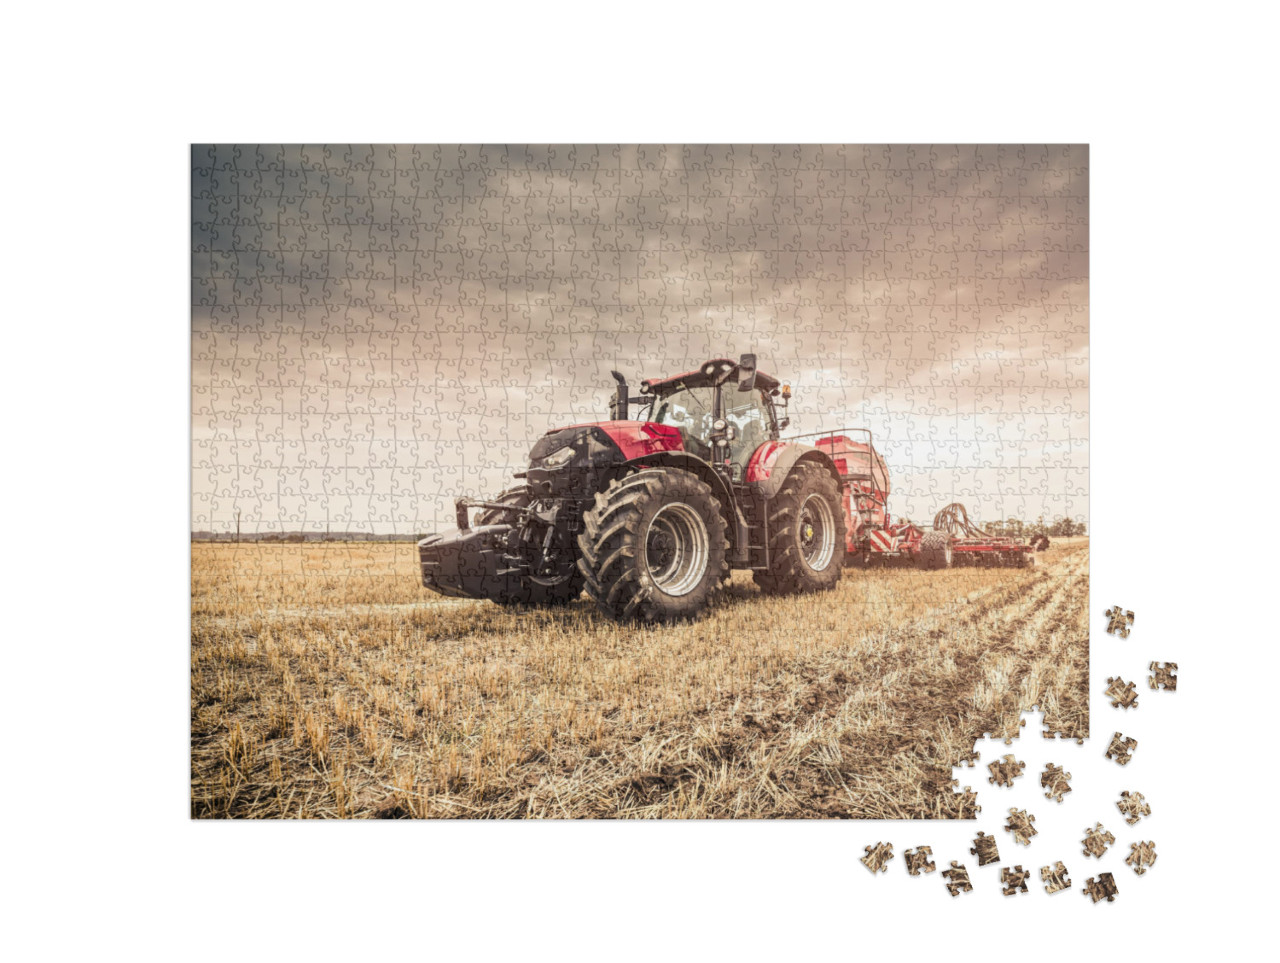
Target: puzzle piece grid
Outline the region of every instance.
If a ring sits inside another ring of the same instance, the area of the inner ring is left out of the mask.
[[[986,519],[1083,520],[1087,505],[1087,149],[1078,147],[657,147],[194,147],[192,151],[193,529],[215,537],[302,532],[309,540],[335,533],[408,537],[448,525],[454,495],[493,495],[522,467],[531,441],[552,426],[602,419],[614,368],[634,379],[682,370],[711,357],[754,350],[763,367],[796,386],[793,433],[856,424],[870,426],[893,464],[896,513],[924,519],[949,501],[966,501]]]
[[[638,378],[685,369],[707,358],[754,349],[763,367],[796,385],[792,432],[868,423],[891,458],[896,513],[926,519],[945,501],[964,500],[984,519],[1082,519],[1087,508],[1087,151],[1080,148],[196,148],[193,155],[193,527],[214,538],[246,536],[403,538],[452,525],[454,495],[493,495],[526,465],[527,447],[550,426],[605,419],[612,367]],[[1037,834],[1030,813],[1016,825],[1020,843]]]

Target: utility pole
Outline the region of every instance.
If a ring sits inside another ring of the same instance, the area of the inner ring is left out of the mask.
[[[240,520],[241,510],[237,507],[236,516],[236,543],[240,543]]]

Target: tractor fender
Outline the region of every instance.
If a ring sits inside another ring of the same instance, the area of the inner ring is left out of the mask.
[[[679,451],[663,451],[645,455],[624,463],[617,474],[622,474],[626,469],[650,467],[670,467],[690,472],[709,485],[722,506],[728,526],[727,531],[732,547],[737,548],[736,500],[732,491],[723,477],[707,462],[687,452]]]
[[[776,496],[793,468],[802,462],[818,464],[831,474],[838,486],[843,486],[844,481],[830,457],[818,448],[806,444],[791,442],[769,442],[759,448],[753,455],[748,466],[747,482],[766,502]]]

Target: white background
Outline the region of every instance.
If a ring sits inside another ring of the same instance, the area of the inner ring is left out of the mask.
[[[811,953],[1003,956],[1117,951],[1224,952],[1261,932],[1275,827],[1270,795],[1275,669],[1272,422],[1276,389],[1276,166],[1271,26],[1229,2],[1191,13],[1105,4],[911,4],[909,9],[736,4],[514,5],[488,2],[469,15],[417,5],[260,5],[26,7],[8,16],[5,228],[8,596],[4,714],[7,944],[26,956],[491,958],[769,958]],[[1075,884],[1069,893],[1000,898],[993,868],[967,861],[976,891],[951,900],[939,875],[908,879],[900,858],[875,878],[857,861],[868,843],[933,844],[940,871],[978,827],[1000,836],[1006,865],[1014,848],[998,827],[1001,797],[987,790],[978,824],[894,823],[255,825],[188,821],[188,342],[189,142],[257,141],[1084,142],[1091,143],[1091,491],[1094,737],[1084,750],[1098,756],[1118,714],[1098,697],[1108,674],[1140,679],[1140,708],[1114,725],[1141,741],[1133,763],[1096,802],[1082,777],[1062,808],[1042,799],[1036,824],[1073,841],[1097,817],[1120,839],[1154,838],[1160,862],[1136,880],[1116,850],[1098,867],[1046,833],[1017,855],[1027,869],[1062,857]],[[1110,798],[1132,782],[1154,806],[1150,822],[1124,831]],[[1114,872],[1121,890],[1115,904],[1090,905],[1079,885],[1100,868]],[[1152,658],[1181,664],[1177,694],[1146,691],[1144,666]],[[1117,602],[1138,612],[1127,642],[1102,634],[1102,610]]]

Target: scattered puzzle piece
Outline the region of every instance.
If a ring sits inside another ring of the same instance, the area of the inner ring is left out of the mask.
[[[1015,842],[1029,846],[1030,838],[1039,832],[1032,827],[1035,820],[1035,816],[1028,814],[1026,810],[1018,810],[1010,807],[1008,820],[1004,829],[1014,835]]]
[[[1129,634],[1134,621],[1134,613],[1130,610],[1122,610],[1117,606],[1105,611],[1109,621],[1106,630],[1107,634],[1116,634],[1123,638],[1127,638]]]
[[[1007,867],[1002,868],[1001,875],[1002,891],[1005,896],[1014,895],[1020,892],[1026,894],[1028,890],[1026,881],[1031,875],[1030,871],[1023,871],[1021,865],[1015,865],[1012,871]]]
[[[999,861],[999,856],[996,838],[980,831],[974,841],[974,847],[970,849],[970,853],[977,856],[979,867]]]
[[[1068,876],[1068,871],[1063,862],[1057,861],[1053,867],[1045,866],[1040,869],[1040,874],[1046,893],[1053,894],[1071,887],[1072,883]]]
[[[1115,732],[1108,748],[1104,755],[1109,759],[1113,759],[1119,765],[1127,765],[1131,759],[1133,751],[1137,748],[1138,742],[1131,738],[1125,737],[1119,732]]]
[[[991,762],[988,767],[992,774],[988,782],[1000,786],[1011,787],[1013,780],[1021,776],[1026,763],[1017,760],[1013,754],[1005,754],[1001,761]]]
[[[879,871],[887,871],[887,864],[893,857],[892,844],[878,842],[873,846],[865,846],[866,855],[859,860],[873,873]]]
[[[1136,683],[1128,682],[1119,677],[1109,677],[1107,681],[1109,685],[1104,694],[1111,699],[1111,707],[1121,707],[1126,709],[1137,706]]]
[[[1084,885],[1085,895],[1090,897],[1095,904],[1104,898],[1109,902],[1113,901],[1118,892],[1112,873],[1100,873],[1096,883],[1093,877],[1088,879]]]
[[[1085,856],[1092,856],[1100,859],[1107,850],[1115,841],[1114,835],[1104,829],[1103,825],[1099,821],[1094,829],[1085,829],[1085,837],[1082,841]]]
[[[1130,855],[1124,861],[1132,867],[1136,875],[1144,875],[1148,867],[1153,866],[1157,858],[1154,841],[1132,843]]]
[[[937,865],[928,858],[933,854],[930,846],[921,846],[914,850],[909,849],[903,852],[903,857],[907,864],[907,868],[910,875],[917,876],[922,872],[927,874],[935,871]]]
[[[1146,803],[1143,794],[1136,792],[1122,791],[1121,800],[1116,803],[1117,807],[1126,817],[1126,823],[1132,825],[1137,823],[1142,817],[1151,815],[1151,806]]]
[[[965,866],[953,860],[950,864],[951,868],[943,871],[942,876],[948,880],[946,885],[952,897],[958,896],[961,891],[972,891],[972,886]]]
[[[1176,674],[1178,667],[1177,663],[1169,662],[1163,663],[1151,662],[1148,669],[1154,674],[1149,677],[1149,688],[1154,689],[1162,687],[1167,691],[1175,691],[1177,684]]]
[[[1064,795],[1073,791],[1068,781],[1072,778],[1071,773],[1064,772],[1062,768],[1057,766],[1053,763],[1048,763],[1045,771],[1041,774],[1040,781],[1042,787],[1047,789],[1045,797],[1061,803]]]

